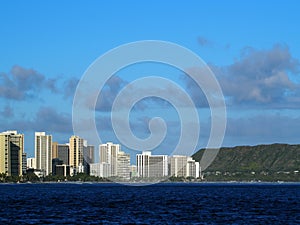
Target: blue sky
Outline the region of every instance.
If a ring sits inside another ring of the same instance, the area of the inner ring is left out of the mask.
[[[25,149],[29,156],[34,155],[34,131],[44,131],[53,135],[53,139],[61,143],[67,142],[72,132],[72,102],[76,85],[90,64],[97,58],[109,50],[125,43],[143,40],[161,40],[177,43],[195,52],[207,63],[216,75],[225,96],[227,109],[227,126],[223,146],[248,145],[277,142],[284,143],[299,143],[300,123],[300,49],[299,14],[300,4],[296,1],[253,1],[249,2],[235,1],[164,1],[42,1],[1,1],[0,9],[0,130],[15,129],[25,134]],[[136,78],[151,73],[160,74],[179,83],[195,101],[202,119],[203,126],[198,147],[205,147],[209,130],[210,114],[205,101],[194,84],[179,71],[164,66],[147,64],[140,66],[126,68],[114,76],[107,85],[97,105],[96,114],[99,132],[103,141],[118,141],[110,128],[109,111],[114,98],[120,89]],[[147,123],[152,116],[162,116],[170,127],[170,131],[160,148],[173,148],[179,133],[175,110],[164,101],[152,99],[137,105],[131,118],[133,132],[139,137],[144,138],[148,136]]]

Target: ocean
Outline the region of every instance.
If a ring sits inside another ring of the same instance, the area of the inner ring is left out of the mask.
[[[300,184],[294,183],[287,184],[271,183],[172,183],[166,183],[144,186],[128,186],[120,184],[108,183],[43,183],[39,184],[0,184],[0,224],[300,224]]]

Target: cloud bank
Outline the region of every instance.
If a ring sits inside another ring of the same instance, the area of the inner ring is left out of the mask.
[[[9,100],[24,101],[35,98],[38,96],[40,96],[42,91],[46,90],[51,92],[51,94],[56,94],[61,95],[65,98],[73,97],[77,84],[79,80],[73,77],[65,79],[61,78],[47,78],[47,76],[35,70],[22,67],[18,65],[14,65],[8,73],[0,72],[0,98]]]
[[[214,72],[216,73],[227,100],[227,104],[232,105],[241,105],[245,104],[249,106],[257,105],[277,108],[288,107],[286,108],[295,107],[295,104],[300,104],[300,93],[299,91],[300,85],[291,79],[294,74],[299,75],[300,62],[297,59],[293,58],[287,46],[278,44],[267,50],[258,50],[250,47],[243,50],[239,59],[229,66],[221,67],[213,67]]]

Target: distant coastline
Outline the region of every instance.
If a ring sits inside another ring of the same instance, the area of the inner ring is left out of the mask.
[[[60,182],[50,182],[46,181],[48,182],[25,182],[27,183],[10,182],[0,183],[0,185],[33,185],[38,184],[36,185],[49,184],[56,184],[77,185],[82,185],[80,184],[89,185],[95,185],[116,186],[122,185],[127,186],[143,186],[154,185],[161,186],[176,185],[180,186],[185,185],[202,186],[209,185],[207,186],[214,185],[230,185],[228,186],[233,185],[233,186],[240,185],[300,185],[300,182],[280,181],[274,182],[248,181],[213,181],[191,182],[169,182],[171,181],[165,182],[132,182],[112,182],[114,181],[106,182],[72,182],[66,181]]]
[[[182,177],[168,176],[155,178],[155,177],[142,178],[140,177],[133,177],[129,180],[116,177],[107,177],[107,178],[92,176],[83,173],[79,173],[74,176],[54,176],[50,175],[43,177],[38,177],[32,173],[28,173],[23,176],[8,176],[4,174],[0,174],[0,183],[125,183],[132,185],[136,184],[159,183],[245,183],[300,183],[300,144],[293,145],[285,144],[276,144],[249,146],[222,147],[214,160],[209,167],[202,171],[199,178],[189,177]],[[201,164],[201,159],[203,155],[204,149],[201,149],[191,157]]]

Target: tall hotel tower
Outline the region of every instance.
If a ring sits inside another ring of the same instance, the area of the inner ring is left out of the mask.
[[[84,139],[83,139],[78,136],[71,136],[69,140],[69,165],[76,169],[77,172],[84,172],[83,170],[84,154],[83,156],[84,148]]]
[[[168,176],[168,156],[166,155],[151,155],[151,151],[143,151],[142,154],[137,154],[136,156],[137,168],[137,172],[139,177],[163,177]]]
[[[105,144],[101,144],[99,147],[100,153],[100,163],[105,163],[110,164],[110,172],[109,176],[117,176],[117,168],[118,158],[118,154],[120,150],[120,145],[118,144],[114,144],[110,142],[109,142]]]
[[[9,176],[21,176],[22,174],[22,156],[24,152],[24,135],[22,134],[18,134],[17,131],[5,131],[7,132],[0,133],[0,173],[4,173]]]
[[[52,171],[52,135],[46,135],[45,132],[35,132],[35,151],[36,165],[36,169],[40,169],[46,176],[50,174]]]

